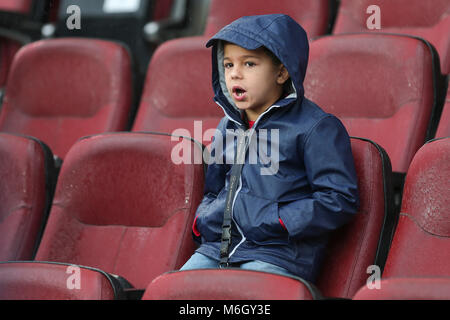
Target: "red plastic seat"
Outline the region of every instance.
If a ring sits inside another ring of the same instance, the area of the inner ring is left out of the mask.
[[[159,46],[152,58],[147,74],[147,78],[137,116],[132,131],[140,131],[161,132],[192,137],[205,144],[210,141],[216,127],[224,114],[222,110],[213,100],[214,96],[211,83],[211,50],[205,47],[208,38],[198,37],[171,40]],[[212,133],[209,137],[203,136],[209,128]],[[202,120],[196,131],[194,122]]]
[[[36,139],[30,137],[0,133],[0,245],[0,261],[17,260],[29,260],[33,259],[51,203],[55,181],[55,172],[52,152],[46,145]]]
[[[325,297],[351,298],[355,293],[368,279],[367,268],[372,265],[378,265],[383,270],[391,241],[396,220],[393,204],[393,193],[391,181],[392,170],[389,157],[383,148],[369,140],[356,138],[352,138],[351,141],[356,170],[358,177],[358,185],[360,197],[360,206],[357,216],[352,222],[337,230],[331,235],[330,242],[316,285]]]
[[[439,70],[436,66],[437,58],[432,49],[426,42],[409,36],[376,34],[330,35],[313,41],[310,47],[310,60],[305,81],[305,95],[328,112],[333,113],[341,119],[351,135],[370,139],[381,145],[387,152],[392,162],[393,171],[405,173],[415,153],[431,136],[437,125],[437,113],[436,100],[439,75]]]
[[[8,262],[4,263],[0,263],[0,300],[108,300],[119,299],[123,297],[123,289],[114,277],[98,269],[76,266],[61,263],[15,262]]]
[[[127,51],[116,43],[99,40],[85,39],[53,39],[34,42],[24,47],[16,54],[10,71],[0,119],[0,131],[24,134],[37,137],[48,145],[57,156],[63,158],[69,149],[79,137],[104,132],[127,130],[132,97],[130,57]]]
[[[179,165],[178,152],[173,152],[180,148],[189,153],[194,161],[202,153],[199,144],[187,139],[163,135],[139,133],[116,133],[87,137],[77,142],[70,150],[62,166],[48,222],[40,245],[35,260],[66,263],[99,269],[108,274],[116,274],[125,279],[136,289],[144,289],[152,279],[164,272],[178,268],[192,255],[194,248],[191,232],[191,228],[195,211],[202,198],[204,171],[203,165],[192,162]],[[45,268],[41,263],[37,268]],[[23,292],[25,299],[28,293]],[[47,276],[54,271],[49,270]]]
[[[439,122],[439,123],[436,134],[436,138],[449,137],[450,135],[450,85],[447,92],[446,99],[443,109]]]
[[[450,267],[449,263],[450,259],[450,202],[448,194],[450,187],[450,138],[442,138],[427,143],[416,154],[407,173],[403,201],[399,220],[383,274],[379,290],[370,290],[366,287],[362,288],[354,298],[374,298],[381,299],[401,296],[406,299],[429,296],[430,299],[445,293],[445,299],[450,299],[449,283]],[[423,292],[419,293],[412,292],[424,282]]]
[[[299,278],[282,276],[269,273],[252,271],[237,269],[222,270],[216,269],[208,269],[204,270],[192,270],[166,273],[154,280],[144,293],[143,300],[311,300],[320,296],[315,287]]]
[[[450,185],[450,138],[443,138],[427,143],[417,152],[407,174],[401,211],[399,220],[383,277],[398,277],[419,276],[423,277],[436,276],[450,276],[450,270],[450,217],[450,200],[448,192]]]
[[[442,73],[446,74],[450,74],[450,38],[448,35],[450,28],[450,2],[446,0],[425,1],[421,0],[360,0],[356,1],[352,0],[341,0],[333,32],[335,34],[343,33],[366,32],[376,32],[405,34],[417,36],[425,39],[432,43],[436,48],[440,56]],[[380,29],[369,30],[367,26],[367,21],[372,13],[366,13],[367,8],[372,5],[377,5],[380,9]]]
[[[317,287],[300,279],[286,277],[253,271],[239,270],[204,270],[182,271],[166,274],[156,278],[147,288],[143,299],[182,299],[193,300],[209,298],[222,299],[318,299],[322,296],[331,297],[351,298],[360,287],[365,283],[368,276],[366,272],[368,266],[376,264],[383,268],[391,238],[393,225],[392,196],[389,182],[391,171],[389,159],[386,153],[377,145],[367,140],[352,138],[352,149],[355,160],[361,202],[359,212],[351,223],[336,231],[331,236],[330,245],[317,282]]]
[[[300,23],[307,33],[309,38],[316,37],[327,33],[330,23],[330,13],[331,11],[329,0],[266,0],[263,5],[259,0],[245,0],[247,1],[231,0],[226,1],[218,0],[213,0],[211,3],[206,28],[204,35],[209,38],[219,31],[222,27],[243,16],[270,14],[277,13],[281,13],[289,15],[295,20]]]

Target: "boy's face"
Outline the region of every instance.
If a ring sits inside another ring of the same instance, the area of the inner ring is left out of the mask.
[[[225,79],[228,90],[233,100],[238,108],[245,111],[249,120],[253,121],[278,100],[283,92],[283,84],[289,77],[288,73],[283,65],[276,66],[270,57],[266,54],[262,48],[254,50],[248,50],[236,45],[227,43],[224,48],[224,57]]]

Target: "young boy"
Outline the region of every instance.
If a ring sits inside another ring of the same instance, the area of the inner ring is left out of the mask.
[[[211,155],[215,160],[207,169],[205,195],[197,211],[193,229],[194,237],[202,244],[181,270],[185,270],[226,266],[298,276],[313,282],[316,278],[330,231],[348,222],[356,212],[359,204],[357,182],[349,137],[341,122],[304,97],[303,81],[306,73],[309,51],[308,40],[305,31],[290,16],[275,14],[240,18],[222,29],[206,44],[213,47],[213,87],[217,104],[224,109],[225,116],[219,123],[211,148]],[[229,135],[238,135],[239,129],[247,131],[248,149],[238,149],[236,141],[229,139]],[[265,143],[270,145],[270,159],[277,158],[276,166],[267,169],[267,155],[261,147]],[[230,214],[231,236],[230,240],[223,228],[226,211]],[[240,150],[244,150],[245,161],[238,169],[236,160]]]

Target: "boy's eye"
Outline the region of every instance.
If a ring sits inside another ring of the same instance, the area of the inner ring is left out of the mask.
[[[251,61],[247,61],[246,63],[245,61],[245,65],[248,67],[252,67],[256,65],[255,63]]]
[[[232,63],[225,63],[224,65],[225,69],[231,68],[233,65]]]

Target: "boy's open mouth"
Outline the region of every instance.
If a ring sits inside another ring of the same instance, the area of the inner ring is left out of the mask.
[[[233,86],[232,91],[233,97],[235,100],[240,101],[244,100],[246,95],[246,90],[239,86]]]

